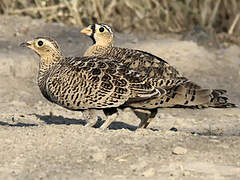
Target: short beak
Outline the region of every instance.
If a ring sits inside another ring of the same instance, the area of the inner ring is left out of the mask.
[[[91,36],[92,32],[91,28],[89,27],[83,29],[79,32],[85,34],[89,36]]]
[[[31,41],[26,41],[28,42],[24,42],[19,45],[21,47],[29,47],[31,45]]]

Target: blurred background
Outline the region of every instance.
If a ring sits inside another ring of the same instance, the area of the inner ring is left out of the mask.
[[[44,19],[45,22],[55,22],[73,26],[85,26],[92,23],[103,22],[112,26],[115,31],[120,32],[138,32],[149,31],[161,33],[177,32],[178,33],[191,29],[197,25],[209,29],[213,29],[218,33],[223,33],[236,35],[240,35],[240,10],[240,0],[157,0],[78,0],[0,0],[0,14],[25,16],[29,16],[35,19]]]

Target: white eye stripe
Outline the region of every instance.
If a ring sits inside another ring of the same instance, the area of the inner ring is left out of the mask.
[[[101,25],[111,33],[113,33],[110,27],[109,26],[104,24],[105,25]]]
[[[113,34],[113,31],[112,30],[108,25],[104,24],[95,24],[96,28],[99,29],[100,27],[104,27],[106,30],[112,34]]]

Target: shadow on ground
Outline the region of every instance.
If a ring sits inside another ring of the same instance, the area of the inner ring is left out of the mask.
[[[62,116],[48,115],[31,114],[34,115],[42,121],[43,121],[47,124],[53,124],[60,125],[58,124],[73,125],[73,124],[85,126],[87,121],[78,119],[70,118],[66,118]],[[133,131],[137,130],[137,126],[134,126],[123,122],[117,121],[115,122],[113,122],[109,127],[110,130],[129,129],[127,130]],[[105,122],[99,118],[97,122],[94,126],[94,128],[98,128]]]
[[[19,127],[26,127],[39,126],[36,124],[31,124],[33,123],[26,124],[28,123],[23,123],[19,122],[15,124],[11,124],[7,122],[4,122],[0,121],[0,126],[4,126]]]

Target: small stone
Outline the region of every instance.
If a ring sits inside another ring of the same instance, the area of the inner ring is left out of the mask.
[[[154,168],[150,168],[148,169],[145,171],[144,171],[142,175],[145,177],[150,177],[154,176],[155,172],[155,169]]]
[[[171,130],[170,131],[178,132],[177,131],[179,130],[177,128],[173,127],[169,129]]]
[[[186,149],[182,147],[176,147],[173,151],[172,153],[176,155],[182,155],[187,153],[187,149]]]

